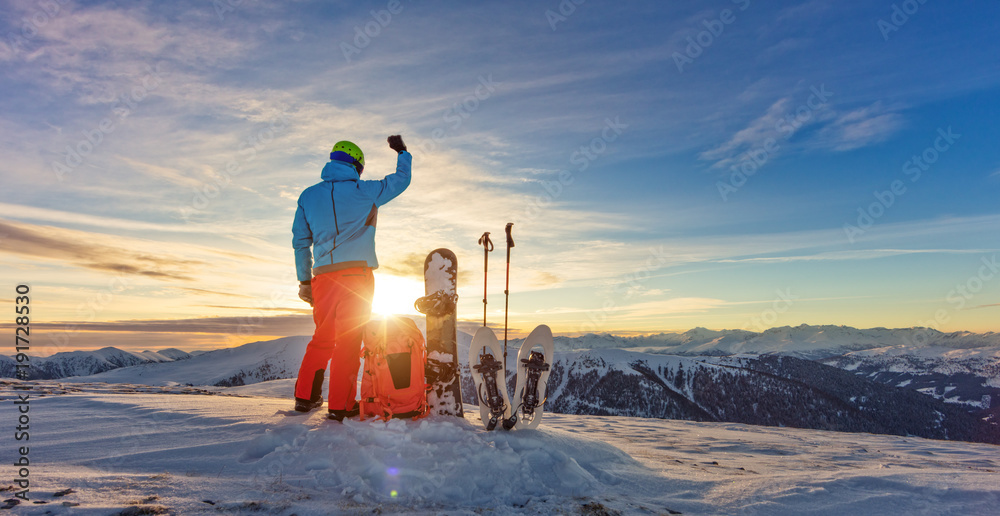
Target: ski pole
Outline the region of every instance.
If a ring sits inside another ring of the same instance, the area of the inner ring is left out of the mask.
[[[484,307],[483,324],[484,328],[487,324],[487,289],[488,267],[488,253],[494,250],[494,246],[489,236],[490,232],[485,232],[480,238],[478,244],[484,246],[484,294],[483,301]]]
[[[507,356],[508,328],[509,291],[510,261],[510,251],[514,244],[511,234],[513,223],[508,222],[505,229],[506,235],[506,242],[507,246],[506,251],[506,270],[505,299],[504,339],[504,363],[506,366]]]

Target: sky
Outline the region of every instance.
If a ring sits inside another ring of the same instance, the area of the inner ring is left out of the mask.
[[[422,263],[431,249],[450,247],[459,259],[459,318],[467,331],[482,324],[484,253],[476,241],[488,230],[497,246],[489,256],[487,324],[503,328],[506,270],[505,224],[513,221],[509,308],[512,335],[546,323],[558,334],[680,332],[695,327],[760,331],[780,325],[829,324],[864,328],[928,326],[943,331],[1000,331],[1000,277],[997,265],[1000,179],[1000,43],[993,27],[1000,5],[983,1],[783,2],[748,0],[657,2],[558,1],[485,3],[406,1],[349,2],[229,0],[164,2],[0,1],[0,255],[4,305],[14,311],[17,285],[29,286],[34,354],[105,347],[207,349],[312,332],[311,309],[297,297],[290,229],[299,192],[317,182],[333,142],[351,139],[366,152],[366,179],[378,179],[395,169],[385,136],[401,133],[413,156],[413,181],[406,192],[379,210],[375,312],[415,314],[413,300],[423,294]]]

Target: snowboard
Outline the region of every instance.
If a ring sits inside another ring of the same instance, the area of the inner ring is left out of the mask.
[[[514,400],[515,405],[511,421],[516,423],[517,428],[534,428],[538,426],[542,418],[543,409],[546,398],[546,388],[553,361],[554,351],[553,337],[550,328],[546,325],[539,325],[527,337],[523,342],[518,353],[516,365],[517,369]]]
[[[415,307],[426,316],[426,338],[427,358],[425,370],[425,378],[429,388],[427,398],[430,415],[442,415],[463,417],[457,345],[456,320],[457,288],[457,256],[449,249],[436,249],[427,256],[424,264],[425,296],[417,300]]]
[[[498,423],[502,423],[511,417],[511,406],[507,391],[506,378],[506,369],[503,363],[503,348],[490,328],[483,326],[478,329],[470,345],[469,354],[470,372],[473,378],[482,421],[487,430],[494,430]]]

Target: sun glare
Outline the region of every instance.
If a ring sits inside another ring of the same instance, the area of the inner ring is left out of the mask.
[[[405,278],[391,275],[375,274],[375,290],[372,308],[373,314],[386,315],[403,314],[414,315],[418,314],[414,307],[414,301],[424,295],[424,282],[411,278]]]

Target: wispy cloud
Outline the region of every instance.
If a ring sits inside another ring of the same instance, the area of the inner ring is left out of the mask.
[[[822,128],[818,137],[819,144],[837,151],[846,151],[864,147],[885,141],[893,135],[904,126],[904,119],[902,115],[886,107],[879,101],[867,107],[856,109],[840,115],[834,120]]]
[[[260,335],[311,335],[314,324],[311,315],[290,314],[264,317],[208,317],[177,319],[158,319],[98,322],[80,322],[76,321],[43,323],[32,323],[37,325],[40,331],[52,331],[65,330],[68,326],[75,332],[192,333],[223,334],[227,335],[246,334],[248,330]]]
[[[872,249],[868,250],[833,251],[807,255],[799,255],[722,259],[716,261],[720,263],[786,263],[808,261],[832,261],[855,260],[867,260],[914,254],[982,254],[988,251],[983,249]]]
[[[725,167],[732,161],[734,156],[751,148],[761,146],[769,138],[776,138],[779,133],[778,124],[784,119],[792,105],[792,100],[789,96],[778,100],[771,105],[765,113],[748,124],[745,128],[738,131],[725,142],[711,149],[702,152],[699,157],[704,160],[716,161],[714,167]]]
[[[727,141],[699,154],[701,160],[714,161],[713,168],[725,168],[737,161],[741,154],[756,149],[762,149],[769,140],[782,144],[809,127],[818,126],[818,130],[797,144],[807,148],[847,151],[864,147],[885,141],[904,126],[904,117],[893,109],[888,108],[880,101],[869,106],[840,113],[822,103],[815,107],[808,104],[796,105],[793,96],[781,98],[770,105],[764,114],[753,120],[744,128],[732,135]]]
[[[105,272],[113,272],[169,280],[192,281],[191,270],[204,262],[164,254],[143,252],[103,243],[94,242],[93,238],[82,233],[48,226],[36,226],[0,221],[0,234],[7,234],[3,252],[57,261],[65,265],[85,268]]]
[[[0,212],[4,213],[8,218],[22,220],[53,223],[62,226],[68,225],[81,226],[111,230],[141,231],[159,233],[194,233],[217,234],[223,227],[219,225],[212,225],[188,223],[175,223],[145,222],[121,218],[100,216],[83,213],[43,208],[27,205],[6,203],[0,202]]]

